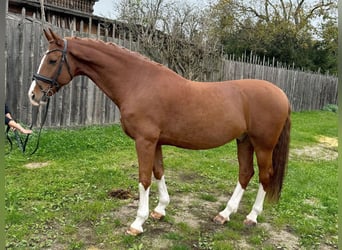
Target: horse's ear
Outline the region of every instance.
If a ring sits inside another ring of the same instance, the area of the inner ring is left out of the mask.
[[[63,45],[63,41],[62,38],[60,38],[57,34],[53,32],[51,28],[49,28],[49,34],[50,32],[49,37],[51,38],[47,40],[55,42],[57,45],[61,46]],[[48,32],[44,30],[45,36],[48,38],[46,33]]]
[[[49,41],[53,40],[53,39],[49,31],[45,29],[43,29],[44,34],[47,40]]]

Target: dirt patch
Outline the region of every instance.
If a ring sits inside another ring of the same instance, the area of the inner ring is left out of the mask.
[[[196,195],[184,194],[185,195],[171,197],[171,202],[170,206],[174,213],[173,218],[174,216],[175,223],[184,223],[191,227],[191,228],[198,229],[205,227],[207,229],[208,224],[211,222],[214,217],[219,211],[219,207],[227,202],[228,197],[221,197],[215,202],[206,201],[198,198]],[[213,223],[212,224],[213,226],[217,226]]]
[[[119,190],[112,190],[108,192],[108,196],[113,198],[122,199],[127,199],[134,198],[134,197],[129,190],[117,189]]]
[[[88,248],[86,249],[88,250],[101,250],[99,248],[92,246]]]
[[[82,237],[88,243],[94,242],[95,238],[95,234],[94,233],[91,225],[82,225],[78,227],[78,233],[79,237]]]
[[[269,235],[269,239],[264,243],[268,243],[277,248],[275,249],[284,249],[291,250],[300,249],[300,247],[299,238],[290,232],[292,230],[285,230],[287,229],[280,230],[276,230],[268,223],[262,223],[257,226],[263,227],[268,233]]]
[[[184,182],[186,183],[195,181],[199,181],[204,178],[197,173],[191,172],[182,172],[178,174],[179,175],[175,177],[179,180],[181,181],[179,182]]]
[[[192,213],[193,209],[193,207],[191,204],[193,200],[189,195],[184,195],[186,196],[179,197],[175,197],[173,198],[173,202],[176,208],[174,218],[176,223],[185,223],[189,226],[193,228],[199,228],[200,222],[198,218]]]
[[[29,163],[23,166],[26,168],[29,169],[36,169],[46,167],[51,164],[49,163],[51,162],[32,162],[34,163]]]
[[[290,151],[292,155],[293,156],[302,157],[309,160],[323,160],[327,161],[336,160],[338,157],[338,152],[337,148],[338,146],[338,142],[337,138],[328,137],[322,136],[318,136],[317,139],[319,143],[313,146],[306,146],[302,148],[298,149],[293,149]]]

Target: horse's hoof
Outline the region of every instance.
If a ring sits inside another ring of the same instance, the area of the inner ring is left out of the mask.
[[[152,211],[150,215],[153,219],[160,220],[165,216],[155,211]]]
[[[125,232],[129,235],[136,236],[137,236],[142,233],[142,232],[138,230],[131,227]]]
[[[257,224],[258,223],[249,219],[245,219],[244,222],[243,222],[246,227],[255,227]]]
[[[225,218],[219,214],[212,220],[217,224],[218,224],[222,225],[226,223],[226,222],[230,220]]]

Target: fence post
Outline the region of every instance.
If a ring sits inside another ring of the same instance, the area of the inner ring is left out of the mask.
[[[24,66],[25,68],[24,62],[24,58],[25,56],[24,51],[24,47],[26,42],[25,35],[25,22],[26,12],[25,8],[22,8],[22,12],[21,19],[19,26],[19,50],[18,61],[19,73],[18,71],[19,78],[18,82],[19,86],[19,89],[24,89],[24,82],[23,84],[24,78]],[[22,117],[24,112],[24,111],[20,108],[24,106],[23,104],[24,98],[23,93],[24,92],[20,91],[19,95],[15,101],[16,101],[16,108],[15,112],[16,116]]]

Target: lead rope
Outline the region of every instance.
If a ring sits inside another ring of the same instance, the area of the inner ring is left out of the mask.
[[[50,97],[49,99],[48,97],[45,110],[43,114],[43,118],[42,118],[39,130],[36,146],[35,148],[30,155],[32,155],[38,150],[39,146],[40,138],[42,129],[45,123],[47,117],[48,111],[50,101]],[[26,147],[30,134],[27,134],[25,140],[23,144],[23,154],[26,150]],[[32,123],[30,127],[31,130],[32,128],[34,123],[32,120]]]
[[[19,134],[17,130],[14,130],[13,132],[15,136],[15,138],[17,142],[18,146],[24,154],[25,148],[24,150],[24,145],[20,135]],[[8,124],[7,126],[6,133],[6,137],[10,144],[10,150],[5,154],[9,154],[12,151],[13,147],[13,143],[9,135],[9,130],[10,132],[11,128]]]

